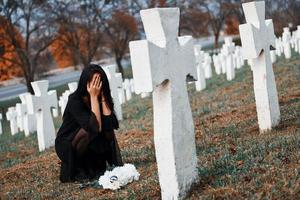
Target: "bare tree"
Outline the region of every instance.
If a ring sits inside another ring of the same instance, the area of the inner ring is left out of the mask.
[[[102,52],[100,52],[103,42],[103,27],[102,14],[103,16],[105,11],[104,9],[107,2],[104,2],[96,0],[71,0],[67,2],[61,1],[59,0],[55,3],[58,5],[56,10],[54,11],[56,16],[56,21],[59,26],[59,30],[56,38],[59,45],[54,45],[58,48],[54,48],[53,52],[55,52],[58,54],[62,51],[67,51],[72,60],[75,66],[80,66],[80,68],[88,66],[91,61],[98,55]]]
[[[31,82],[34,81],[37,72],[40,65],[40,59],[42,55],[53,42],[56,29],[53,25],[52,16],[50,10],[52,9],[51,4],[43,0],[12,0],[6,1],[0,0],[0,15],[3,16],[0,20],[0,24],[4,31],[0,35],[1,40],[13,47],[9,49],[5,49],[5,53],[10,53],[7,51],[13,51],[16,56],[12,58],[1,56],[0,60],[9,62],[21,68],[25,79],[28,91],[33,93],[33,90],[31,86]]]
[[[121,76],[124,77],[124,72],[123,68],[122,63],[123,58],[128,51],[129,40],[130,41],[134,39],[138,31],[136,20],[133,16],[132,16],[125,10],[117,10],[113,11],[111,19],[107,19],[105,25],[104,23],[105,31],[106,35],[108,39],[107,42],[109,48],[113,54],[114,54],[116,63],[118,67],[119,72],[123,75]]]

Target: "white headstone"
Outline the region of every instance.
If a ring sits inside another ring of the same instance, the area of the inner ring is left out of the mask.
[[[123,86],[124,86],[126,96],[126,100],[129,101],[132,97],[131,84],[129,79],[125,79],[124,82]]]
[[[17,118],[17,113],[15,107],[9,107],[7,112],[6,113],[6,117],[9,122],[10,122],[10,126],[11,134],[14,135],[17,133],[18,133]]]
[[[186,195],[192,184],[198,179],[197,166],[197,161],[193,120],[188,97],[186,81],[187,75],[197,78],[197,74],[195,62],[193,38],[189,36],[178,37],[179,19],[179,8],[155,8],[140,11],[146,35],[147,40],[135,41],[129,44],[136,92],[153,92],[154,128],[154,140],[159,180],[161,188],[162,199],[183,199]]]
[[[235,78],[235,71],[233,59],[233,55],[235,50],[235,46],[233,42],[231,37],[226,37],[225,40],[225,44],[223,45],[224,51],[225,57],[226,55],[226,76],[227,80],[231,81],[232,80]]]
[[[76,82],[70,82],[72,83],[68,83],[68,85],[70,93],[71,93],[75,92],[78,86],[78,83]]]
[[[54,145],[55,137],[56,137],[54,124],[53,119],[51,113],[51,107],[57,107],[57,95],[55,90],[48,91],[48,80],[42,80],[40,81],[31,82],[35,95],[26,96],[28,105],[28,112],[32,114],[36,114],[37,124],[37,135],[38,139],[39,151],[43,151],[48,148]]]
[[[122,104],[126,102],[125,94],[124,87],[123,85],[122,88],[118,88],[118,92],[119,102]]]
[[[225,74],[226,72],[226,57],[224,51],[224,49],[222,49],[219,55],[220,57],[221,64],[222,74]]]
[[[297,31],[296,35],[298,47],[298,52],[300,55],[300,25],[297,26]]]
[[[202,65],[203,63],[204,56],[204,52],[201,49],[201,45],[195,45],[194,47],[195,57],[197,72],[197,81],[195,81],[196,90],[199,91],[200,91],[206,88],[206,83],[204,70]]]
[[[241,51],[241,47],[240,46],[236,46],[234,54],[234,58],[236,63],[236,68],[239,69],[243,66],[243,61],[242,61],[243,59],[241,53],[242,55]]]
[[[131,89],[132,93],[135,93],[134,80],[135,79],[130,79]]]
[[[259,127],[261,131],[264,131],[270,129],[278,124],[280,120],[280,113],[277,92],[274,74],[271,61],[270,50],[270,46],[275,46],[275,37],[273,24],[272,20],[265,20],[265,1],[253,2],[243,4],[243,8],[245,15],[247,24],[239,25],[241,39],[243,47],[243,54],[245,58],[252,60],[252,65],[254,88]]]
[[[150,96],[150,93],[148,92],[142,92],[141,94],[141,98],[145,98]]]
[[[2,125],[2,121],[3,117],[2,119],[2,113],[0,113],[0,136],[3,132]]]
[[[25,112],[23,118],[24,126],[24,130],[25,136],[29,136],[29,134],[35,132],[33,131],[37,131],[36,118],[37,117],[33,114],[28,113],[28,109],[27,98],[26,96],[31,95],[30,93],[23,93],[19,95],[20,100],[21,98],[22,105],[26,106],[25,107]]]
[[[291,57],[291,35],[290,31],[288,27],[285,27],[284,30],[282,37],[283,46],[284,50],[284,54],[286,59],[290,59]]]
[[[278,38],[275,39],[275,44],[276,52],[277,56],[281,56],[282,52],[281,51],[281,44],[282,46],[280,39]]]
[[[276,50],[271,50],[270,53],[271,58],[271,62],[274,63],[276,62]]]
[[[205,78],[208,79],[212,77],[212,69],[211,67],[212,59],[209,54],[210,53],[204,53],[203,66],[204,68]]]
[[[22,126],[24,126],[23,117],[25,110],[24,105],[20,104],[22,103],[17,103],[15,107],[16,108],[17,116],[17,125],[20,131],[24,131],[24,127]]]
[[[122,75],[121,77],[120,73],[116,73],[116,66],[114,65],[110,65],[103,68],[104,69],[109,81],[111,92],[112,97],[114,102],[114,107],[118,120],[123,120],[122,111],[121,103],[119,101],[118,90],[120,88],[122,88]]]
[[[220,57],[220,53],[218,56],[218,54],[214,54],[216,55],[213,55],[213,61],[215,69],[216,74],[219,75],[222,73],[222,69]]]

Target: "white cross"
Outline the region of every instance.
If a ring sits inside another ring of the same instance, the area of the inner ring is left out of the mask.
[[[288,27],[286,27],[282,30],[284,30],[282,37],[283,46],[284,50],[284,54],[286,59],[290,59],[291,57],[291,35],[290,31]]]
[[[197,81],[195,81],[196,91],[200,91],[206,88],[206,84],[205,75],[203,67],[204,52],[200,49],[202,48],[201,45],[195,45],[194,48],[195,57],[197,72]]]
[[[23,93],[19,95],[19,99],[20,97],[22,104],[20,104],[25,106],[23,113],[24,112],[23,118],[24,126],[24,130],[25,136],[29,136],[29,134],[37,130],[36,127],[36,116],[33,114],[28,113],[28,109],[27,100],[26,96],[31,95],[30,93]],[[21,110],[18,111],[21,112]],[[21,109],[20,107],[19,109]]]
[[[210,53],[204,53],[204,57],[203,62],[204,70],[205,78],[208,79],[212,77],[212,71],[211,66],[212,60],[209,54]]]
[[[104,69],[109,81],[111,92],[114,104],[114,107],[118,120],[122,120],[123,118],[122,113],[122,109],[121,104],[119,100],[118,89],[121,88],[122,88],[122,77],[120,73],[116,73],[116,65],[110,65],[103,68]]]
[[[131,90],[134,94],[135,93],[134,80],[135,79],[130,79]]]
[[[272,20],[265,20],[265,1],[253,2],[243,4],[243,8],[246,18],[247,23],[239,26],[243,50],[244,59],[251,59],[252,65],[254,88],[259,127],[261,131],[270,129],[278,124],[280,120],[280,113],[277,92],[274,74],[270,57],[270,46],[275,46],[275,37],[273,24]]]
[[[213,61],[215,69],[216,74],[219,75],[222,73],[221,65],[220,54],[218,54],[220,55],[216,54],[214,55],[213,56]]]
[[[137,94],[144,92],[153,92],[154,130],[154,140],[159,180],[161,188],[162,199],[176,199],[184,197],[192,184],[197,180],[197,160],[195,144],[195,137],[193,120],[188,97],[186,82],[187,76],[196,78],[197,74],[195,62],[193,38],[189,36],[178,37],[179,17],[179,8],[154,8],[140,11],[144,27],[147,40],[135,41],[129,43],[134,80]]]
[[[125,91],[127,101],[128,101],[132,98],[132,94],[130,80],[129,79],[125,79],[123,84]]]
[[[231,37],[226,37],[225,40],[225,44],[223,45],[224,53],[226,57],[226,76],[228,81],[230,81],[234,79],[235,77],[235,71],[233,59],[233,55],[235,50],[235,46],[233,42]]]
[[[6,113],[6,117],[9,122],[10,120],[10,124],[11,134],[14,135],[18,132],[17,119],[17,113],[15,107],[9,107],[7,112]]]
[[[36,114],[37,124],[37,132],[39,148],[39,151],[43,151],[48,148],[54,145],[55,138],[56,134],[55,133],[55,129],[51,112],[51,107],[57,107],[57,96],[56,91],[53,90],[48,92],[48,80],[40,80],[42,81],[31,82],[35,95],[26,96],[28,105],[28,112],[32,114]]]
[[[297,26],[296,36],[297,40],[296,38],[298,47],[298,52],[300,55],[300,25]]]
[[[0,113],[0,136],[3,132],[2,125],[2,113]]]

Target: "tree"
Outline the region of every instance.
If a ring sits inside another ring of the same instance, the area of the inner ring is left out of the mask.
[[[14,58],[10,58],[2,56],[0,58],[1,61],[7,61],[14,64],[22,69],[28,91],[33,94],[33,90],[31,84],[37,74],[40,64],[40,58],[47,50],[48,46],[52,44],[56,30],[55,26],[53,26],[52,16],[50,11],[52,8],[51,4],[44,0],[14,0],[6,1],[0,0],[0,15],[4,17],[0,20],[0,24],[4,31],[1,34],[1,40],[6,42],[12,47],[10,50],[6,49],[5,52],[14,51],[16,55]]]
[[[129,41],[133,40],[135,37],[138,31],[137,24],[135,18],[128,13],[128,12],[121,10],[115,10],[117,11],[113,11],[111,19],[108,19],[105,24],[105,32],[108,39],[108,47],[112,50],[110,51],[114,54],[116,63],[118,67],[119,72],[123,75],[121,76],[124,77],[124,72],[122,64],[122,60],[125,54],[127,53],[128,49]]]
[[[56,16],[56,22],[59,26],[59,30],[56,39],[56,44],[52,46],[52,51],[57,56],[61,51],[70,56],[74,65],[80,68],[88,66],[96,56],[100,54],[101,47],[103,47],[103,25],[102,16],[104,12],[104,7],[106,4],[106,2],[95,0],[71,0],[67,2],[57,0],[56,4],[58,5],[56,10],[54,11]]]

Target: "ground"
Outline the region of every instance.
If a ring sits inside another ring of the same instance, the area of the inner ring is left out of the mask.
[[[218,76],[214,75],[212,79],[208,80],[207,89],[196,93],[193,85],[189,85],[189,94],[195,126],[198,163],[199,183],[193,187],[187,199],[300,199],[300,61],[300,57],[295,55],[289,60],[280,59],[274,66],[281,113],[281,122],[274,130],[264,133],[259,133],[255,105],[252,77],[250,67],[246,66],[237,71],[236,79],[230,82],[226,80],[224,75]],[[106,190],[89,188],[80,190],[78,183],[65,184],[59,183],[59,161],[53,148],[42,153],[38,152],[36,133],[26,138],[22,132],[12,137],[8,130],[8,123],[4,123],[4,134],[0,136],[0,199],[24,199],[160,199],[160,189],[158,179],[153,140],[152,105],[151,98],[142,99],[137,96],[123,106],[124,117],[117,134],[123,158],[126,163],[134,163],[141,175],[139,181],[130,184],[120,190],[114,192]],[[55,124],[58,129],[61,122],[61,118],[55,118]]]

